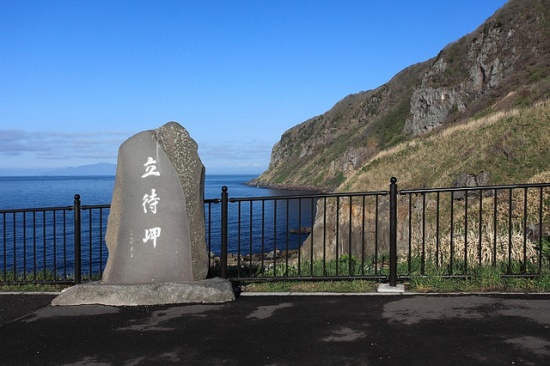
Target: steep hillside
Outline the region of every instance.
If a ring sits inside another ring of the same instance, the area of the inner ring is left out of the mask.
[[[379,153],[403,142],[421,139],[427,134],[459,122],[464,123],[472,117],[519,107],[525,107],[550,97],[550,0],[511,0],[472,33],[447,46],[434,58],[408,67],[396,75],[387,83],[376,89],[347,96],[324,114],[310,119],[285,132],[272,151],[270,166],[254,183],[266,186],[304,186],[329,189],[335,189],[359,171]],[[359,179],[352,185],[346,184],[346,188],[367,189],[359,185]]]
[[[505,183],[527,183],[548,182],[550,173],[550,99],[530,107],[495,113],[469,122],[432,132],[429,136],[405,142],[380,153],[340,187],[341,191],[388,190],[392,172],[398,172],[398,189],[474,185],[485,185],[493,181]],[[389,247],[388,200],[370,200],[363,198],[350,205],[351,199],[318,201],[316,217],[310,236],[305,240],[301,248],[301,257],[333,258],[352,253],[356,258],[373,255],[375,250],[387,251]],[[416,245],[438,245],[426,238],[434,239],[437,231],[446,232],[441,238],[446,237],[450,230],[460,234],[460,229],[454,229],[439,223],[464,222],[457,218],[451,219],[448,215],[451,196],[443,194],[434,203],[434,197],[428,194],[409,197],[398,201],[398,213],[401,217],[396,228],[401,259],[407,257],[409,235],[415,231]],[[524,192],[517,191],[516,202],[511,204],[499,199],[501,207],[517,210],[509,219],[522,217]],[[499,235],[502,243],[509,243],[509,232],[504,232],[484,241],[485,248],[492,248]],[[433,212],[427,216],[424,210],[437,207],[441,220],[433,220]],[[497,201],[496,197],[490,204],[484,214],[490,215]],[[538,204],[534,203],[528,207],[535,211]],[[534,202],[539,192],[532,191]],[[519,234],[519,242],[523,243],[524,235]],[[460,193],[455,192],[454,199],[460,198]],[[413,223],[405,218],[414,217]],[[364,243],[377,243],[369,246]],[[456,210],[454,215],[461,216]],[[498,248],[507,248],[505,244]],[[410,213],[413,208],[416,214]]]

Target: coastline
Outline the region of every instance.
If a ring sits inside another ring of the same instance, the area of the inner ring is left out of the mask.
[[[333,192],[327,188],[323,188],[309,185],[287,184],[268,183],[258,180],[258,177],[244,183],[244,184],[248,186],[262,188],[280,190],[297,191],[317,193],[328,193]]]

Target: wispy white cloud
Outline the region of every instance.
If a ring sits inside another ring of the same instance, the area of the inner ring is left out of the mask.
[[[205,165],[209,163],[215,166],[229,166],[238,167],[242,166],[251,167],[263,167],[268,164],[272,147],[271,144],[265,141],[256,140],[248,141],[243,139],[242,141],[205,142],[199,145],[199,154]]]
[[[244,139],[240,141],[231,141],[211,142],[207,141],[200,144],[199,142],[199,151],[211,158],[227,158],[229,154],[232,158],[249,158],[254,156],[264,158],[266,150],[269,154],[273,146],[266,141],[254,140],[248,141]]]
[[[132,133],[114,131],[103,131],[84,133],[72,133],[56,131],[39,132],[16,129],[0,129],[0,167],[48,167],[71,166],[101,162],[116,162],[119,147]],[[199,148],[199,155],[206,168],[261,171],[266,168],[268,164],[272,147],[272,143],[262,140],[244,138],[238,141],[230,140],[231,141],[217,140],[197,141]]]
[[[85,133],[69,133],[56,131],[52,132],[32,132],[14,129],[8,130],[4,129],[0,131],[0,156],[10,157],[14,157],[26,155],[29,159],[42,160],[65,160],[70,161],[76,159],[88,159],[92,160],[116,158],[118,147],[127,137],[127,133],[112,131],[108,131]]]

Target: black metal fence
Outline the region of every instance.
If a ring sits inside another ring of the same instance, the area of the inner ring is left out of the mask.
[[[213,266],[219,269],[218,274],[233,280],[326,279],[369,277],[375,279],[383,279],[387,277],[387,261],[379,260],[385,256],[384,249],[378,244],[384,233],[379,224],[380,208],[387,200],[388,192],[383,191],[377,192],[298,195],[264,197],[230,198],[224,186],[219,202],[221,214],[220,255],[213,254]],[[357,210],[373,213],[375,220],[369,223],[364,215],[358,227],[354,226],[354,214]],[[213,242],[210,237],[211,247]]]
[[[401,245],[402,262],[407,263],[407,269],[400,272],[405,276],[435,272],[447,276],[461,276],[468,275],[477,267],[484,265],[499,266],[503,275],[514,276],[535,276],[550,268],[550,183],[459,188],[407,190],[399,191],[404,220],[396,220],[402,235],[398,238]]]
[[[29,283],[79,283],[83,280],[99,279],[106,263],[107,255],[104,239],[110,205],[81,205],[80,196],[76,194],[73,206],[0,210],[0,228],[1,232],[0,257],[0,283],[18,284]]]
[[[550,269],[550,183],[494,186],[407,190],[398,191],[397,180],[392,177],[388,191],[272,197],[240,198],[229,198],[227,190],[223,188],[221,199],[212,201],[221,205],[221,226],[219,236],[213,234],[210,226],[209,247],[214,247],[219,242],[220,252],[212,254],[212,265],[220,276],[240,281],[344,279],[358,279],[389,280],[391,285],[414,276],[433,275],[448,277],[469,276],[481,266],[497,266],[503,276],[532,277]],[[270,227],[266,228],[265,217],[269,217]]]
[[[205,200],[206,241],[210,256],[210,275],[241,281],[356,279],[388,280],[392,284],[415,275],[468,276],[481,265],[498,267],[504,276],[536,276],[549,269],[550,251],[550,183],[483,187],[399,190],[393,177],[387,191],[236,198],[230,198],[226,187],[222,188],[221,198]],[[26,209],[0,210],[0,283],[76,283],[100,278],[108,256],[104,240],[110,205],[81,205],[79,194],[75,196],[74,206]]]

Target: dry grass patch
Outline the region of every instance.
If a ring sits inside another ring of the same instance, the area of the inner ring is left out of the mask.
[[[459,175],[466,173],[477,174],[483,170],[489,173],[490,184],[509,184],[525,182],[538,173],[550,170],[550,101],[546,100],[529,108],[496,113],[492,115],[442,129],[426,137],[415,139],[379,153],[376,157],[372,159],[358,172],[340,186],[339,191],[364,191],[388,189],[390,176],[397,176],[399,188],[449,187]]]

